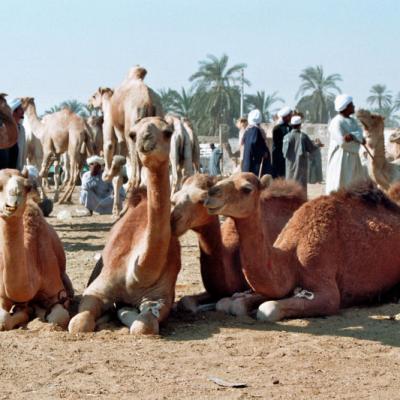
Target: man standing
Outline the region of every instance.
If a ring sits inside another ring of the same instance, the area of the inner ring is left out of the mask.
[[[244,143],[242,169],[243,172],[252,172],[257,176],[261,176],[265,174],[271,174],[272,170],[270,153],[265,141],[264,136],[259,126],[261,122],[261,114],[259,110],[255,109],[250,112],[248,116],[248,126],[243,139]]]
[[[345,94],[337,96],[335,100],[335,109],[338,113],[332,120],[328,128],[330,135],[330,144],[328,156],[326,179],[326,193],[328,194],[341,188],[350,186],[354,182],[365,179],[365,175],[361,163],[359,153],[360,144],[365,143],[361,129],[356,120],[351,117],[355,110],[352,97]]]
[[[214,143],[210,144],[211,151],[211,155],[209,161],[209,175],[212,176],[216,176],[221,175],[221,171],[220,164],[222,156],[222,151],[218,148],[215,147]]]
[[[95,155],[87,159],[87,163],[89,166],[89,170],[82,177],[82,183],[80,195],[80,203],[87,208],[89,215],[92,215],[94,210],[100,214],[111,214],[114,201],[112,184],[108,182],[104,182],[102,179],[102,167],[104,164],[104,160],[100,157]],[[122,187],[120,192],[121,201],[123,201],[125,194]]]
[[[293,116],[291,119],[291,124],[292,128],[291,132],[286,135],[283,140],[283,155],[286,161],[286,171],[285,178],[295,180],[301,184],[307,193],[308,167],[308,154],[317,150],[318,146],[314,144],[307,134],[301,131],[301,125],[302,121],[300,116]]]
[[[272,158],[273,176],[274,178],[281,177],[285,177],[285,160],[282,152],[283,140],[286,134],[290,132],[291,128],[289,123],[290,123],[292,112],[291,108],[285,105],[278,113],[279,120],[277,124],[273,129],[272,133],[273,137]]]

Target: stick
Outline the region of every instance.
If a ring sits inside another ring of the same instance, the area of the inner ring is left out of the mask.
[[[264,162],[264,158],[262,158],[259,170],[258,176],[259,180],[262,176],[262,171]]]

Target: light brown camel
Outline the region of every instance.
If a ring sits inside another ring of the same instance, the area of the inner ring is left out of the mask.
[[[378,114],[373,114],[366,110],[360,110],[355,114],[363,127],[367,146],[370,151],[373,158],[369,161],[368,166],[369,174],[374,181],[384,190],[388,190],[391,184],[400,180],[400,165],[390,162],[386,159],[384,137],[384,117]]]
[[[329,196],[322,196],[306,203],[296,211],[274,243],[270,240],[270,231],[266,220],[269,210],[261,194],[264,184],[251,173],[240,173],[223,180],[210,189],[205,204],[210,213],[231,216],[235,221],[239,236],[242,267],[247,280],[254,291],[266,297],[270,300],[260,305],[257,315],[259,319],[273,321],[289,318],[312,317],[336,314],[340,308],[374,301],[382,294],[400,282],[400,253],[397,248],[400,238],[400,208],[371,182],[365,183],[348,191],[342,190]]]
[[[65,270],[65,256],[62,244],[53,228],[46,222],[38,206],[29,194],[31,188],[28,179],[16,170],[6,169],[0,171],[0,317],[0,330],[8,330],[29,320],[29,308],[35,307],[37,313],[44,314],[45,319],[49,322],[55,323],[65,328],[69,320],[68,306],[69,296],[73,296],[73,290]]]
[[[18,129],[14,119],[12,115],[12,111],[8,105],[5,98],[7,95],[3,93],[0,93],[0,149],[8,148],[12,146],[17,142],[18,136]]]
[[[239,293],[249,289],[241,269],[239,245],[239,239],[234,220],[228,216],[221,226],[218,216],[209,214],[204,204],[208,189],[217,182],[216,178],[201,174],[196,174],[185,181],[181,190],[172,196],[173,210],[171,216],[172,231],[179,236],[183,234],[189,229],[194,230],[198,236],[200,252],[200,264],[202,279],[206,292],[192,296],[185,296],[178,302],[178,308],[196,313],[196,312],[214,308],[217,300],[217,310],[224,311],[234,315],[246,315],[266,299],[262,296],[251,293]],[[292,215],[306,200],[305,192],[300,185],[293,181],[275,180],[265,191],[263,195],[270,211],[267,222],[270,228],[271,240],[274,241]],[[234,295],[232,298],[219,299]]]
[[[193,168],[195,173],[199,173],[200,171],[200,147],[197,135],[193,129],[193,125],[189,119],[185,117],[182,117],[181,120],[182,123],[184,128],[188,134],[191,142],[192,154],[192,158]]]
[[[97,116],[93,115],[88,117],[86,121],[90,129],[89,130],[90,137],[92,144],[93,149],[93,153],[100,156],[103,152],[103,116]]]
[[[93,154],[92,146],[86,124],[82,117],[66,109],[47,115],[40,120],[37,115],[34,99],[30,97],[26,97],[21,99],[23,107],[32,130],[33,134],[39,138],[43,146],[43,161],[39,176],[47,180],[48,171],[54,159],[59,162],[60,155],[67,151],[70,164],[69,179],[66,190],[58,202],[63,203],[71,200],[72,195],[81,167],[81,151],[84,143],[89,154]],[[55,197],[54,200],[58,201],[58,179],[55,179],[56,183]]]
[[[159,117],[149,117],[141,120],[130,129],[136,136],[136,146],[140,159],[147,171],[147,199],[143,199],[138,205],[132,205],[132,199],[136,196],[131,196],[131,203],[124,215],[113,227],[102,255],[104,265],[98,277],[85,289],[78,313],[70,322],[68,330],[72,333],[94,331],[96,319],[115,302],[137,307],[138,312],[132,311],[124,321],[126,324],[128,318],[131,333],[140,334],[157,334],[159,330],[159,323],[165,321],[173,304],[176,280],[180,267],[180,251],[178,239],[171,234],[170,217],[169,151],[172,127]]]

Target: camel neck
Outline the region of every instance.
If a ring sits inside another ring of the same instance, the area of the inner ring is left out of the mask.
[[[242,267],[247,280],[252,288],[257,292],[273,299],[285,297],[292,288],[295,277],[289,266],[288,255],[272,246],[268,229],[261,223],[265,220],[259,205],[254,213],[248,218],[235,219],[236,226],[239,234]]]
[[[16,143],[18,136],[18,129],[13,117],[9,113],[5,112],[0,108],[0,120],[4,125],[0,130],[0,144],[1,148],[6,148],[10,147]],[[5,135],[3,134],[4,130],[6,133]]]
[[[32,132],[37,138],[41,139],[42,137],[42,133],[41,131],[43,126],[41,120],[38,118],[36,109],[35,105],[30,104],[27,109],[26,113],[30,126]]]
[[[7,219],[0,218],[0,233],[2,248],[1,254],[3,265],[3,282],[6,295],[8,298],[16,302],[24,302],[30,300],[33,296],[33,280],[28,265],[24,240],[24,230],[23,217],[10,217]]]

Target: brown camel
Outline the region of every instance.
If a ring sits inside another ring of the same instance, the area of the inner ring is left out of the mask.
[[[137,308],[138,312],[131,311],[127,319],[120,315],[126,324],[129,318],[130,332],[137,334],[157,334],[159,330],[159,323],[165,321],[173,304],[176,280],[180,267],[180,251],[178,239],[171,234],[170,219],[170,205],[169,162],[170,140],[172,133],[172,127],[159,117],[146,117],[130,129],[135,134],[138,154],[147,171],[147,198],[140,201],[138,205],[132,204],[135,196],[131,196],[131,203],[123,217],[114,225],[102,255],[104,265],[98,277],[85,289],[78,313],[70,322],[69,329],[70,333],[94,331],[96,319],[108,308],[112,307],[113,303],[123,303]]]
[[[209,214],[204,204],[208,189],[217,182],[216,178],[201,174],[197,174],[187,179],[184,183],[181,190],[173,195],[172,202],[174,206],[171,216],[172,231],[179,236],[183,234],[189,229],[193,229],[198,236],[200,251],[200,263],[202,279],[206,292],[192,296],[184,296],[178,304],[179,308],[187,311],[196,312],[214,308],[213,303],[217,302],[217,309],[236,315],[242,315],[247,314],[260,304],[266,298],[252,293],[238,294],[249,289],[241,268],[239,245],[239,239],[234,220],[229,217],[220,225],[218,216]],[[267,222],[270,228],[271,240],[274,241],[292,215],[307,199],[301,186],[293,181],[275,180],[265,191],[263,195],[270,211]],[[236,295],[232,298],[226,297]]]
[[[260,305],[257,315],[259,319],[273,321],[289,318],[313,317],[335,314],[341,308],[376,300],[380,295],[400,282],[400,254],[397,250],[400,239],[400,208],[370,182],[364,184],[347,191],[343,190],[308,202],[299,207],[273,244],[266,218],[270,212],[261,194],[264,184],[251,173],[242,173],[223,180],[210,189],[205,204],[210,213],[231,216],[235,221],[239,236],[242,267],[247,280],[254,291],[265,296],[270,300]]]
[[[400,165],[390,162],[386,159],[384,138],[384,117],[378,114],[373,114],[366,110],[359,110],[356,115],[358,119],[361,123],[364,129],[364,135],[366,140],[366,144],[373,158],[368,164],[369,174],[374,181],[384,190],[388,190],[391,184],[400,180]]]
[[[8,105],[5,98],[7,95],[3,93],[0,93],[0,149],[8,148],[12,146],[17,142],[18,136],[18,129],[14,119],[12,115],[12,111]]]
[[[70,165],[69,178],[65,192],[59,201],[59,203],[70,201],[81,167],[81,162],[82,158],[81,153],[84,143],[90,155],[93,151],[86,123],[83,118],[72,112],[68,109],[64,109],[55,113],[47,115],[40,120],[37,115],[34,99],[30,97],[26,97],[21,99],[23,107],[32,130],[33,134],[39,138],[43,146],[43,160],[41,169],[39,175],[46,180],[50,166],[55,158],[58,165],[61,153],[68,152]],[[56,183],[55,197],[54,200],[57,201],[59,188],[58,183],[58,179],[55,179]]]
[[[73,295],[73,290],[65,270],[65,256],[62,244],[53,228],[46,222],[38,206],[29,194],[31,187],[25,175],[16,170],[6,169],[0,171],[0,233],[1,237],[0,254],[0,330],[8,330],[29,320],[29,308],[34,306],[37,313],[41,314],[45,312],[44,316],[47,321],[66,327],[69,321],[68,304],[68,298]]]
[[[93,149],[93,153],[100,156],[103,152],[103,116],[93,116],[88,117],[86,121],[90,129],[89,130],[90,138],[92,143]]]

